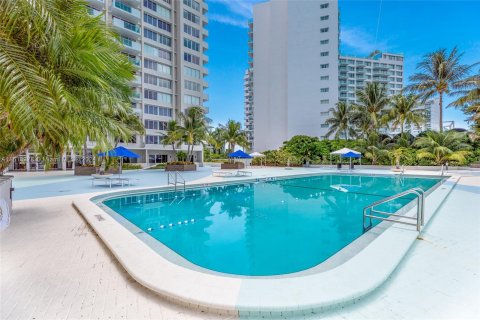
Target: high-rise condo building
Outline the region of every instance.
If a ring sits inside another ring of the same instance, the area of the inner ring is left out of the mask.
[[[142,157],[132,160],[140,163],[158,163],[172,160],[174,155],[171,146],[163,146],[161,139],[169,120],[175,119],[178,113],[192,106],[204,106],[209,97],[204,91],[208,86],[205,80],[209,70],[204,66],[209,62],[206,53],[208,46],[207,16],[208,6],[206,0],[87,0],[87,12],[93,16],[101,15],[104,22],[119,34],[120,40],[124,46],[123,52],[137,68],[135,80],[131,83],[134,91],[131,101],[132,106],[146,128],[146,135],[133,137],[130,142],[121,144],[138,154]],[[42,170],[43,166],[36,154],[28,152],[12,163],[11,170]],[[70,169],[81,159],[72,152],[53,162],[55,168]],[[194,161],[202,161],[203,151],[202,146],[194,146]],[[88,156],[92,156],[91,151],[95,142],[88,142]],[[186,151],[186,145],[178,149]]]
[[[253,60],[253,150],[274,149],[293,136],[300,134],[315,136],[324,136],[328,129],[319,123],[320,110],[327,111],[338,99],[338,60],[339,52],[338,5],[337,1],[321,1],[300,0],[296,1],[271,1],[254,5],[253,14],[252,38],[253,42],[249,53]]]
[[[206,52],[208,48],[207,40],[208,32],[206,28],[208,21],[206,14],[209,9],[205,0],[88,0],[89,11],[95,15],[103,13],[107,24],[112,26],[119,34],[125,47],[124,52],[138,68],[136,80],[132,85],[135,89],[132,105],[144,124],[146,131],[145,136],[139,136],[125,146],[142,155],[140,162],[156,163],[173,160],[173,152],[170,146],[162,146],[161,137],[169,120],[175,119],[176,115],[191,106],[203,106],[209,97],[204,93],[207,85],[204,79],[209,74],[205,66],[208,62]],[[202,150],[201,146],[196,146],[194,160],[201,162]]]
[[[259,151],[278,148],[287,140],[298,134],[314,136],[324,138],[330,126],[324,122],[331,116],[330,111],[338,101],[356,102],[356,90],[362,89],[367,82],[379,82],[385,84],[388,95],[400,93],[403,87],[403,55],[377,51],[366,57],[339,56],[339,18],[338,1],[316,0],[283,1],[272,0],[271,1],[254,5],[253,20],[249,25],[249,64],[248,75],[253,79],[245,83],[245,91],[253,87],[253,95],[246,96],[245,105],[245,126],[252,139],[252,149]]]

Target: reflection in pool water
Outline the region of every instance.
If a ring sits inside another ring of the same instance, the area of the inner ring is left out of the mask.
[[[386,177],[335,174],[231,185],[188,190],[184,193],[160,192],[123,196],[104,201],[106,205],[175,252],[191,262],[205,268],[221,272],[242,275],[276,275],[301,271],[315,266],[324,261],[363,234],[362,219],[363,208],[375,201],[414,187],[420,187],[426,191],[441,179],[390,176]],[[411,196],[385,204],[377,209],[391,211],[400,208],[411,200]]]

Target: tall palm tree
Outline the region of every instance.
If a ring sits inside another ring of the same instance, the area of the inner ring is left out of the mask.
[[[377,82],[366,83],[365,88],[356,92],[358,102],[354,105],[355,114],[352,121],[364,130],[366,129],[370,132],[377,132],[382,126],[386,124],[385,113],[386,113],[385,109],[389,103],[389,99],[386,93],[386,90],[384,85]]]
[[[391,107],[389,113],[389,120],[392,121],[392,126],[394,130],[400,126],[401,134],[404,134],[404,125],[412,125],[419,126],[425,122],[425,118],[424,111],[417,106],[418,100],[418,96],[411,94],[406,96],[401,94],[393,97],[391,101]]]
[[[225,145],[224,131],[222,127],[218,125],[213,131],[208,134],[208,143],[212,146],[214,153],[218,153],[222,151]]]
[[[480,73],[457,82],[453,85],[456,90],[452,95],[461,96],[448,106],[452,106],[463,109],[464,113],[470,116],[468,120],[474,123],[477,131],[480,131]]]
[[[50,155],[55,155],[70,147],[80,149],[86,139],[95,140],[100,149],[106,149],[112,144],[112,137],[121,137],[126,140],[135,133],[124,122],[133,112],[130,106],[130,97],[131,91],[129,81],[133,79],[134,67],[121,52],[122,48],[116,39],[116,35],[101,22],[101,17],[93,18],[87,14],[84,2],[79,0],[18,0],[14,1],[0,0],[0,145],[4,145],[4,140],[18,147],[4,157],[0,164],[0,171],[5,168],[15,155],[22,153],[29,148],[34,148]]]
[[[446,161],[451,160],[456,161],[461,163],[465,162],[467,156],[471,147],[468,143],[465,142],[466,136],[464,133],[454,132],[456,131],[441,132],[429,131],[423,137],[418,137],[414,143],[414,146],[421,148],[417,152],[417,158],[422,159],[431,159],[438,165],[444,164]]]
[[[194,146],[200,143],[205,143],[207,136],[209,119],[205,115],[205,111],[203,107],[197,106],[192,106],[183,112],[179,113],[180,124],[179,129],[181,133],[182,139],[185,144],[187,144],[187,158],[189,162],[192,157]]]
[[[246,132],[241,129],[241,123],[233,120],[229,120],[225,126],[222,126],[223,133],[223,137],[224,141],[228,143],[228,148],[229,152],[233,152],[235,145],[238,145],[245,148],[248,146],[248,142]]]
[[[352,119],[352,107],[345,102],[338,102],[335,108],[330,108],[329,112],[333,115],[324,122],[329,125],[329,129],[326,135],[328,137],[335,133],[335,139],[339,139],[342,134],[344,135],[347,140],[351,137],[355,135],[355,131],[351,121]]]
[[[456,46],[450,53],[445,49],[440,49],[424,56],[423,60],[417,64],[417,70],[419,71],[410,77],[411,84],[406,87],[405,90],[419,94],[423,101],[438,95],[439,97],[440,131],[443,131],[443,99],[445,94],[449,94],[453,84],[463,79],[468,73],[471,67],[460,63],[463,53],[458,53]]]
[[[174,153],[174,160],[178,159],[177,158],[177,153],[176,148],[180,147],[182,142],[182,133],[176,120],[170,120],[167,124],[167,128],[166,132],[161,139],[162,143],[164,146],[169,145],[171,146]]]
[[[373,132],[368,135],[367,139],[363,142],[365,151],[365,157],[371,160],[373,165],[377,164],[379,160],[380,160],[384,157],[388,156],[388,151],[386,150],[386,146],[385,141],[381,138],[379,134],[375,132]]]

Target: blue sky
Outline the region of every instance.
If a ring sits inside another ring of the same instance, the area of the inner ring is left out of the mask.
[[[456,45],[464,54],[463,62],[469,64],[480,61],[480,42],[479,25],[480,1],[412,1],[374,0],[368,1],[340,0],[341,38],[341,54],[365,56],[376,48],[394,53],[403,53],[405,57],[405,79],[408,84],[408,76],[415,72],[416,63],[427,53],[442,48],[452,49]],[[257,2],[264,2],[256,0],[207,0],[209,7],[209,75],[207,79],[209,83],[208,93],[210,97],[208,104],[210,111],[209,117],[216,123],[224,123],[229,119],[234,119],[243,123],[243,77],[247,64],[247,20],[252,16],[252,5]],[[453,120],[457,127],[467,127],[463,112],[448,107],[444,114],[444,121]]]

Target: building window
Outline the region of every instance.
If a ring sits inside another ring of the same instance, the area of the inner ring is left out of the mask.
[[[329,28],[327,27],[325,28],[321,28],[320,31],[321,33],[325,33],[329,31]]]
[[[321,45],[325,45],[329,43],[329,39],[324,39],[326,40],[321,40],[320,43]]]
[[[200,50],[200,44],[192,40],[185,38],[184,39],[184,46],[188,48],[193,50],[198,51]]]
[[[195,96],[188,95],[184,95],[184,102],[185,104],[196,105],[200,105],[200,98]]]
[[[166,130],[167,128],[167,122],[163,121],[151,120],[146,119],[145,121],[144,119],[144,126],[146,129],[159,130]]]
[[[185,66],[184,67],[184,75],[189,77],[201,79],[201,74],[200,70],[195,69]]]
[[[200,24],[200,17],[186,10],[184,10],[183,13],[183,17],[188,20],[194,23],[199,24]]]
[[[322,88],[321,87],[320,92],[324,93],[329,92],[329,88]]]
[[[146,114],[162,116],[171,117],[173,116],[173,113],[172,108],[168,108],[154,105],[146,104],[145,103],[144,109],[144,113]]]
[[[329,3],[324,3],[320,5],[321,10],[322,9],[325,9],[329,7]]]
[[[167,19],[171,19],[171,10],[160,5],[150,0],[144,0],[144,7],[145,7],[160,14],[163,17]]]
[[[329,76],[328,75],[326,76],[322,76],[321,75],[320,80],[329,80]]]
[[[321,21],[325,21],[329,19],[329,15],[324,15],[326,16],[321,16],[320,19]]]
[[[162,20],[156,18],[146,13],[144,13],[144,22],[151,25],[159,28],[168,32],[171,32],[171,24]]]
[[[157,33],[148,29],[144,28],[144,36],[147,38],[157,42],[166,46],[171,47],[172,41],[172,40],[170,37],[160,34]]]
[[[327,51],[323,52],[322,53],[321,51],[320,56],[325,57],[325,56],[329,56],[329,52]]]
[[[172,57],[172,56],[171,52],[158,48],[151,46],[147,44],[144,44],[144,53],[147,55],[158,57],[166,60],[171,61]]]
[[[161,141],[160,136],[156,135],[146,135],[145,138],[145,143],[148,144],[161,144]]]
[[[144,64],[145,68],[157,71],[164,74],[171,75],[172,73],[172,67],[154,61],[149,59],[144,59]]]
[[[200,58],[198,56],[185,52],[184,53],[184,61],[185,61],[198,65],[200,65]]]
[[[200,38],[200,30],[197,29],[189,25],[185,24],[184,25],[184,32],[194,37],[199,38]]]
[[[183,3],[188,6],[198,11],[200,10],[200,5],[197,1],[193,0],[183,0]]]
[[[160,92],[153,90],[148,89],[144,89],[144,97],[145,99],[156,100],[164,103],[168,105],[171,105],[172,101],[172,96],[173,95]]]
[[[320,65],[321,69],[324,69],[329,68],[329,64],[322,64]]]
[[[146,73],[144,73],[144,83],[145,83],[165,88],[171,89],[172,87],[172,81],[167,79],[165,79]]]
[[[187,80],[185,80],[184,83],[185,89],[191,90],[194,91],[201,92],[202,88],[200,87],[202,87],[200,83],[195,82]]]

